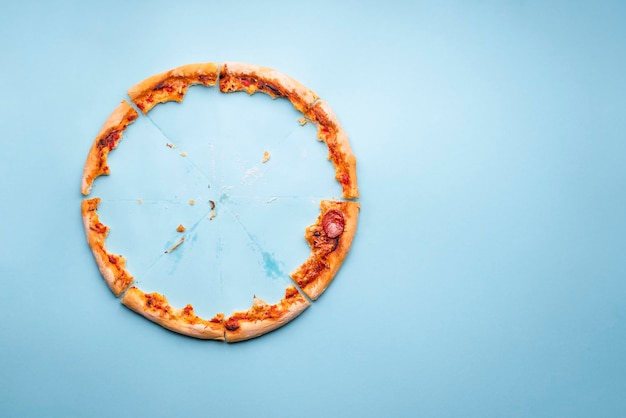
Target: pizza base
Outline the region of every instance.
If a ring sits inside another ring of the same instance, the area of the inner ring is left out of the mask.
[[[200,84],[207,86],[211,86],[216,85],[218,76],[218,65],[215,63],[202,63],[200,64],[191,64],[178,67],[152,76],[131,87],[127,92],[130,98],[141,111],[146,114],[155,106],[160,103],[171,101],[182,102],[183,99],[188,89],[191,85]]]
[[[217,314],[212,320],[206,320],[195,315],[192,305],[188,304],[186,307],[178,309],[171,306],[168,302],[166,297],[156,292],[148,294],[133,286],[126,292],[122,298],[121,303],[133,311],[158,324],[165,328],[180,334],[201,339],[224,340],[224,335],[223,314]]]
[[[326,289],[331,283],[347,255],[352,244],[356,231],[360,207],[358,202],[347,201],[343,202],[323,200],[320,205],[320,214],[315,223],[306,228],[304,236],[312,250],[310,257],[291,274],[292,279],[311,300],[316,300]],[[329,238],[322,224],[323,216],[330,211],[338,211],[342,213],[344,221],[343,231],[338,237]]]
[[[138,113],[125,101],[122,101],[110,115],[105,122],[95,139],[91,147],[87,157],[83,172],[81,184],[81,192],[84,196],[89,194],[94,180],[101,175],[108,175],[110,170],[107,164],[107,157],[110,151],[116,148],[120,140],[125,129],[138,117]]]
[[[242,341],[254,338],[265,334],[281,327],[295,318],[311,305],[308,301],[291,285],[286,289],[284,298],[276,304],[270,305],[255,296],[252,307],[247,312],[235,312],[228,318],[224,320],[225,336],[226,341],[230,343]]]
[[[109,227],[101,223],[96,211],[100,202],[100,198],[84,199],[81,205],[81,211],[87,240],[88,244],[91,249],[99,269],[106,283],[114,294],[118,297],[134,280],[125,267],[125,258],[121,256],[112,254],[107,251],[105,245],[105,239],[109,232]]]
[[[273,69],[252,64],[233,62],[228,62],[220,64],[220,76],[219,83],[220,91],[226,93],[240,91],[245,91],[250,95],[258,91],[268,94],[273,98],[283,97],[289,100],[298,111],[305,113],[319,98],[317,94],[299,82],[288,76]]]

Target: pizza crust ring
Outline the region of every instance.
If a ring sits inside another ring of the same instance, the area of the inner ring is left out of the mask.
[[[133,286],[129,289],[125,293],[121,300],[122,304],[137,313],[169,330],[188,336],[200,339],[209,339],[223,341],[224,335],[223,314],[219,313],[214,316],[211,320],[206,320],[195,315],[192,305],[188,304],[183,308],[176,308],[171,306],[166,297],[156,292],[148,294]]]
[[[111,290],[126,307],[169,330],[194,338],[236,342],[258,337],[283,326],[298,316],[327,289],[349,252],[356,230],[360,206],[356,201],[321,200],[319,218],[305,230],[305,238],[311,248],[310,257],[290,275],[295,285],[287,286],[284,298],[272,306],[255,296],[251,307],[246,311],[236,311],[227,317],[219,313],[209,320],[198,317],[190,304],[181,309],[171,306],[165,296],[155,292],[148,294],[132,285],[134,278],[126,269],[124,257],[109,253],[104,244],[110,228],[101,223],[97,214],[100,198],[83,199],[81,210],[87,240],[103,278]],[[184,65],[150,77],[128,89],[129,98],[142,113],[146,114],[157,104],[172,101],[181,102],[190,85],[219,86],[220,91],[226,93],[241,91],[253,94],[259,91],[276,98],[286,98],[309,121],[316,125],[318,139],[326,143],[329,151],[328,158],[335,167],[335,179],[342,185],[342,196],[346,199],[355,199],[359,197],[356,173],[356,162],[346,134],[329,105],[314,92],[290,77],[270,68],[244,63],[227,62],[220,65],[213,63]],[[108,153],[116,148],[125,130],[140,114],[124,99],[110,115],[97,135],[88,154],[81,182],[81,193],[88,196],[96,177],[110,174],[107,162]]]

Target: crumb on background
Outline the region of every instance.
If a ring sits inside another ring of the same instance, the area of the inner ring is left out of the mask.
[[[167,250],[165,251],[166,255],[167,253],[171,253],[173,251],[183,243],[185,239],[185,237],[181,237],[179,241],[178,241]]]

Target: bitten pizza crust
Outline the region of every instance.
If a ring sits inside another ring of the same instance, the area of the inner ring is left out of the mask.
[[[284,325],[302,313],[310,304],[298,291],[295,287],[291,285],[286,289],[284,298],[276,304],[272,305],[268,304],[255,296],[252,307],[247,312],[235,312],[224,321],[225,335],[226,342],[236,342],[246,340],[260,336],[276,329]]]
[[[112,254],[107,251],[105,245],[105,239],[109,232],[109,228],[100,222],[96,211],[100,202],[100,198],[84,199],[81,205],[82,215],[87,241],[93,253],[95,260],[106,283],[117,297],[133,282],[133,278],[128,272],[125,267],[125,258],[119,255]]]
[[[125,101],[122,101],[107,119],[96,137],[88,154],[83,173],[81,184],[81,193],[84,195],[89,195],[94,179],[101,175],[108,175],[110,170],[107,164],[107,157],[110,151],[114,149],[122,138],[123,131],[138,117],[138,113]]]
[[[342,187],[342,196],[347,199],[354,199],[359,197],[359,193],[357,185],[356,164],[356,160],[349,143],[348,138],[331,108],[325,101],[318,101],[315,105],[306,112],[305,116],[317,126],[318,134],[318,139],[326,143],[329,151],[328,158],[334,165],[336,174],[335,177]]]
[[[330,284],[341,266],[349,251],[356,231],[360,206],[358,202],[344,201],[333,201],[323,200],[320,205],[320,214],[315,223],[306,228],[305,237],[312,251],[309,258],[291,274],[293,280],[310,299],[315,300],[323,293]]]
[[[203,319],[195,315],[193,307],[189,304],[182,308],[175,308],[170,305],[166,297],[156,292],[148,294],[133,286],[124,295],[121,301],[128,308],[150,320],[170,330],[184,335],[201,339],[224,340],[224,333],[223,314],[219,313],[209,320]]]
[[[216,85],[218,76],[218,67],[216,63],[203,63],[199,64],[192,64],[181,66],[159,74],[154,75],[137,84],[129,89],[127,93],[136,106],[145,114],[158,104],[170,101],[182,102],[184,96],[191,85],[200,84],[207,86],[212,86]]]
[[[220,64],[220,78],[219,83],[220,91],[226,93],[240,91],[245,91],[250,95],[258,91],[268,94],[273,98],[283,97],[289,100],[298,111],[305,113],[315,102],[319,98],[316,93],[309,89],[299,82],[288,76],[273,69],[252,64],[233,62],[228,62]]]

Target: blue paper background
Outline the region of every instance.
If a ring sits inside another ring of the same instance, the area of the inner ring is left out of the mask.
[[[0,41],[2,92],[0,103],[0,277],[2,284],[0,295],[0,416],[317,416],[616,417],[626,412],[626,269],[625,265],[626,127],[626,8],[623,2],[520,1],[368,2],[138,2],[20,1],[1,5]],[[332,105],[349,135],[358,161],[362,211],[357,240],[337,280],[311,309],[289,326],[254,341],[232,345],[193,340],[160,329],[126,310],[105,288],[85,242],[80,220],[78,187],[84,159],[98,128],[129,87],[147,76],[184,63],[226,60],[252,62],[276,68],[304,82]]]

